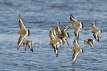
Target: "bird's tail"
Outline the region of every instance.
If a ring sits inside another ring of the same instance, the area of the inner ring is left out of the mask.
[[[30,34],[30,30],[28,28],[28,37]]]
[[[82,53],[85,52],[82,47]]]
[[[84,28],[83,22],[80,22],[81,28]]]

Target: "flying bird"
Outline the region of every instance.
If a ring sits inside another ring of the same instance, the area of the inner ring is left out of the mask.
[[[99,33],[103,33],[103,31],[98,29],[96,26],[96,21],[91,25],[92,29],[88,30],[88,31],[92,32],[95,39],[99,42],[99,35],[98,37]]]
[[[29,37],[30,33],[30,30],[29,29],[27,30],[24,24],[24,22],[21,16],[19,14],[19,22],[20,30],[14,32],[16,32],[20,34],[20,36],[18,42],[17,50],[18,49],[19,49],[22,44],[22,43],[24,39],[28,34]]]
[[[96,48],[98,48],[92,43],[98,40],[90,39],[83,39],[84,41],[85,46],[87,46],[88,43],[91,47]]]
[[[72,24],[67,25],[75,28],[75,29],[74,33],[76,37],[76,39],[79,39],[79,34],[80,28],[83,28],[84,27],[83,22],[78,22],[70,13],[70,20],[74,23]]]
[[[83,49],[79,47],[78,40],[76,38],[73,43],[74,45],[74,47],[69,49],[74,51],[72,58],[72,63],[73,65],[76,61],[80,52],[82,52],[83,54],[84,50]]]
[[[34,42],[29,40],[23,40],[23,46],[26,52],[27,45],[29,47],[32,52],[33,52],[33,50],[32,43],[36,43],[38,42]]]

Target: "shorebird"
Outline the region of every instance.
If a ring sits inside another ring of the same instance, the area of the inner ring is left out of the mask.
[[[98,29],[96,26],[96,21],[91,25],[92,29],[88,30],[88,31],[92,32],[95,39],[99,42],[99,38],[98,34],[101,33],[103,33],[103,31]]]
[[[19,37],[17,49],[19,49],[22,44],[23,41],[27,34],[29,37],[30,33],[29,29],[27,30],[24,24],[24,22],[20,15],[19,16],[19,22],[20,30],[14,32],[16,32],[20,34],[20,39]]]
[[[85,46],[87,46],[88,43],[91,47],[97,48],[96,47],[93,43],[93,42],[97,41],[93,39],[83,39],[84,41]]]
[[[69,49],[74,51],[72,59],[72,63],[73,65],[76,61],[80,52],[82,52],[83,54],[84,50],[83,49],[79,47],[78,40],[76,38],[73,43],[74,44],[74,48],[71,48]]]
[[[23,46],[26,52],[27,45],[29,47],[32,52],[33,52],[33,50],[32,43],[36,43],[38,42],[33,42],[29,40],[23,40]]]
[[[77,39],[79,39],[79,34],[80,28],[83,28],[84,27],[83,22],[81,22],[79,23],[70,13],[70,19],[74,24],[67,25],[72,27],[76,28],[75,29],[74,33]]]

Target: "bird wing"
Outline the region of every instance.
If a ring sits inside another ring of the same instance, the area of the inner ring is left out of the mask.
[[[28,44],[27,42],[28,46],[33,53],[32,41],[28,41]]]
[[[57,58],[58,56],[58,48],[54,48],[54,52],[56,56]]]
[[[66,31],[71,27],[65,27],[65,31]]]
[[[98,32],[94,32],[96,33],[93,33],[94,38],[97,39],[98,39],[99,42],[99,39]]]
[[[78,57],[79,53],[80,52],[75,50],[72,57],[72,63],[73,65],[76,61]]]
[[[64,38],[63,36],[62,41],[63,44],[67,44],[69,47],[69,44],[65,36]]]
[[[21,46],[23,41],[27,34],[20,34],[20,36],[18,40],[18,44],[17,48],[18,50]]]
[[[98,28],[96,26],[96,20],[91,26],[94,30],[98,30]]]
[[[70,19],[73,23],[74,21],[74,25],[75,23],[76,25],[80,23],[70,14]]]
[[[26,43],[23,43],[24,50],[26,51],[27,45]]]
[[[60,22],[59,22],[57,27],[56,30],[58,33],[58,34],[62,34],[61,29]]]
[[[77,39],[75,39],[73,43],[75,48],[79,48],[79,44]]]
[[[77,39],[79,39],[79,33],[80,29],[75,29],[74,33]]]
[[[19,23],[20,29],[26,30],[27,31],[25,27],[24,22],[21,16],[19,14]]]
[[[51,29],[49,35],[51,39],[52,40],[56,39]]]
[[[55,26],[52,26],[52,30],[54,37],[56,34]]]
[[[92,47],[96,48],[96,46],[91,42],[89,42],[89,45]]]

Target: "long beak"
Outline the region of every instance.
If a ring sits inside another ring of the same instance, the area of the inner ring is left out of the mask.
[[[67,50],[72,50],[72,48],[71,48]]]
[[[72,24],[67,25],[70,26],[72,26]]]
[[[81,39],[79,40],[83,40],[85,39]]]
[[[35,43],[39,43],[37,42],[32,42]]]
[[[91,30],[86,30],[89,31]]]
[[[46,42],[45,44],[50,44],[50,42]]]
[[[20,31],[13,31],[17,33]]]

